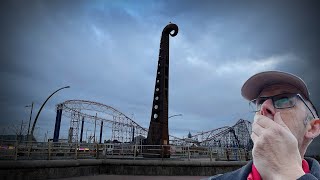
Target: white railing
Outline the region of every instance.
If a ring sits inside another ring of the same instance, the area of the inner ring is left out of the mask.
[[[185,160],[218,161],[244,161],[252,159],[250,150],[249,152],[244,149],[219,147],[202,147],[186,146],[164,145],[142,145],[126,143],[106,143],[102,144],[94,143],[74,143],[52,142],[29,142],[7,141],[0,141],[0,160],[46,160],[69,159],[134,159],[132,160],[141,159],[144,157],[158,157],[165,161],[170,154],[170,159]]]

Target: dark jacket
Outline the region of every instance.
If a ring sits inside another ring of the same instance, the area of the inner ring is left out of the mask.
[[[237,170],[220,175],[213,176],[208,178],[208,180],[234,180],[246,180],[248,176],[252,169],[252,162],[251,160],[248,164]],[[314,159],[310,158],[306,158],[304,159],[308,162],[310,170],[310,173],[306,174],[299,178],[299,180],[320,180],[320,167],[319,162]]]

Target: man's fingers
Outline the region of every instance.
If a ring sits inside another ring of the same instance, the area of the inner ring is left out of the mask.
[[[253,142],[256,142],[258,138],[258,137],[254,131],[252,131],[251,136],[251,140],[252,138]]]
[[[268,128],[270,127],[273,122],[274,124],[273,120],[265,116],[257,114],[258,115],[255,115],[254,119],[254,123],[258,124],[262,127],[264,128]]]
[[[258,135],[258,137],[262,134],[265,129],[264,127],[260,126],[260,124],[256,123],[255,122],[252,126],[252,132],[254,132],[257,137]]]

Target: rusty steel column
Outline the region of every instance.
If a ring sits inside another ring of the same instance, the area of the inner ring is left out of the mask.
[[[156,77],[152,110],[149,128],[146,145],[155,145],[154,147],[148,146],[145,149],[145,153],[144,157],[155,157],[170,158],[170,147],[166,146],[162,147],[158,145],[169,145],[168,119],[169,89],[169,34],[173,37],[177,35],[178,31],[178,25],[170,23],[163,29],[162,33],[160,45],[159,60],[158,60]]]

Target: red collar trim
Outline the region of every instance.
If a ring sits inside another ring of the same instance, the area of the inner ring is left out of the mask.
[[[261,177],[258,171],[254,165],[253,163],[252,165],[252,170],[249,175],[248,174],[247,180],[261,180]],[[302,167],[305,173],[310,173],[309,165],[307,161],[304,158],[302,161]]]

